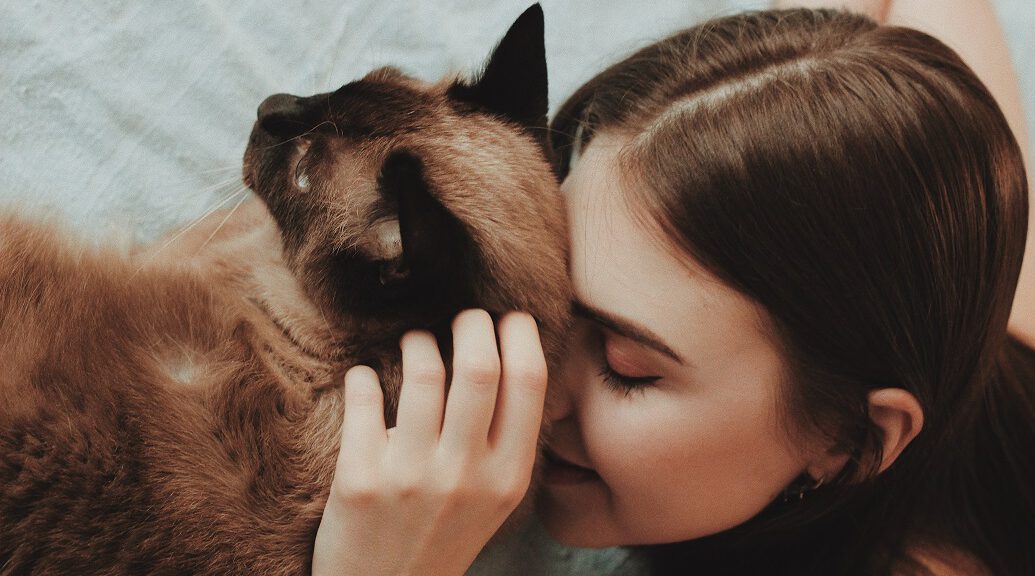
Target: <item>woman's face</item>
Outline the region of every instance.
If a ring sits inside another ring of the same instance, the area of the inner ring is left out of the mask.
[[[557,401],[547,415],[553,422],[540,516],[553,537],[570,545],[591,547],[672,542],[713,534],[748,520],[776,498],[809,465],[806,448],[792,442],[780,419],[783,365],[774,343],[763,332],[760,308],[687,261],[678,259],[633,220],[623,201],[615,158],[625,139],[599,133],[574,165],[563,185],[571,218],[572,274],[580,313],[571,352],[558,377]]]

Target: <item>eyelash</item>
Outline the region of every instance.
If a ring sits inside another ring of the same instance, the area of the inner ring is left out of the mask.
[[[617,372],[607,364],[605,359],[598,373],[605,383],[611,390],[622,393],[627,397],[634,393],[644,393],[647,387],[661,378],[656,376],[640,377],[632,377],[626,376]]]
[[[649,376],[637,377],[627,376],[616,371],[611,367],[607,360],[604,343],[605,341],[602,334],[599,340],[599,359],[601,366],[598,374],[611,391],[620,392],[627,397],[635,392],[641,394],[645,392],[646,388],[662,378],[659,376]]]

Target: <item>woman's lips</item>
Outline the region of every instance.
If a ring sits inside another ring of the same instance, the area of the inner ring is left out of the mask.
[[[559,485],[571,485],[584,483],[600,479],[599,475],[591,469],[580,466],[564,459],[547,449],[544,453],[546,463],[543,480],[546,484]]]

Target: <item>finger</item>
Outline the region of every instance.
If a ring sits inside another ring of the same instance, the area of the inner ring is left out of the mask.
[[[393,436],[393,442],[406,452],[412,455],[421,451],[429,451],[438,441],[442,425],[445,396],[445,370],[435,337],[428,331],[412,331],[405,334],[400,343],[402,354],[402,384],[396,425],[398,430]]]
[[[536,322],[532,316],[526,313],[512,312],[504,316],[498,323],[502,372],[495,417],[490,432],[490,443],[513,458],[518,458],[530,465],[534,457],[542,418],[547,386],[547,367]]]
[[[364,366],[354,366],[345,375],[344,394],[345,404],[342,428],[341,448],[339,452],[339,468],[344,458],[348,462],[348,466],[357,470],[368,470],[378,464],[387,441],[387,435],[383,407],[383,395],[377,375],[371,368]]]
[[[442,443],[453,448],[462,448],[474,445],[486,446],[494,411],[500,374],[500,363],[492,319],[485,310],[467,310],[460,313],[453,322],[453,375],[446,405],[442,434]]]

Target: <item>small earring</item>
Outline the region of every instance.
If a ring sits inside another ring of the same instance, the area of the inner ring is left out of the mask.
[[[802,502],[805,498],[807,494],[812,492],[821,487],[825,481],[825,475],[817,479],[813,479],[807,472],[803,472],[799,477],[786,488],[783,494],[783,502]]]

